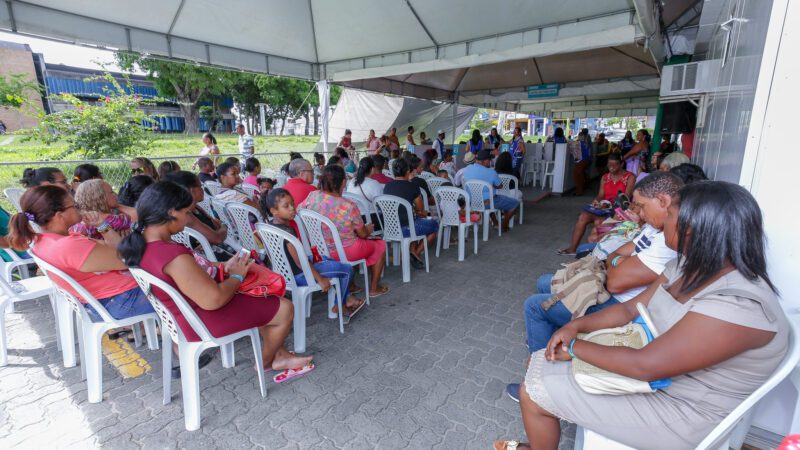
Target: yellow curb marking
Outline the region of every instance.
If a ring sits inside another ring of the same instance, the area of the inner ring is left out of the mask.
[[[102,338],[102,351],[105,356],[124,378],[137,378],[153,369],[148,362],[137,353],[134,349],[125,339],[121,338],[114,340],[109,339],[105,333]]]

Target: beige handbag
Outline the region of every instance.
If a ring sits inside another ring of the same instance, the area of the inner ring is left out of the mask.
[[[653,386],[664,387],[669,386],[669,381],[660,380],[652,383],[635,379],[599,368],[577,358],[572,359],[572,373],[577,384],[587,393],[602,395],[622,395],[640,393],[652,393],[657,389]],[[598,330],[588,334],[578,335],[578,339],[606,346],[621,346],[640,349],[659,336],[646,307],[641,303],[636,304],[642,319],[652,336],[648,336],[647,331],[641,323],[633,322],[621,327]]]
[[[604,303],[609,299],[610,295],[605,288],[606,274],[604,263],[591,254],[579,260],[565,265],[555,273],[551,282],[551,296],[540,305],[544,310],[548,310],[557,303],[563,304],[572,314],[572,320],[582,317],[591,306]]]

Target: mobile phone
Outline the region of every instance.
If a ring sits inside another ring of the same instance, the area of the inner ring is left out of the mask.
[[[238,255],[241,258],[249,258],[250,255],[250,251],[244,248],[243,248],[239,250]]]

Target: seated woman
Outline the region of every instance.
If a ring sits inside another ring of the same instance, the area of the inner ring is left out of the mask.
[[[351,159],[347,149],[341,147],[337,147],[335,151],[335,156],[339,157],[340,162],[349,176],[352,176],[356,171],[356,165]]]
[[[139,220],[133,228],[133,232],[119,244],[119,255],[127,266],[141,268],[174,287],[181,293],[213,336],[222,336],[257,327],[263,339],[262,357],[265,369],[283,370],[288,377],[300,375],[314,369],[311,356],[301,357],[292,354],[283,347],[283,342],[291,329],[294,312],[292,302],[276,296],[254,297],[236,292],[253,262],[249,257],[236,256],[225,263],[225,271],[231,275],[219,284],[197,263],[190,250],[172,241],[170,236],[183,230],[191,214],[190,209],[194,202],[192,196],[186,189],[172,182],[165,181],[154,184],[144,192],[137,207]],[[161,291],[155,291],[158,297],[171,312],[189,342],[200,340],[171,298]]]
[[[355,204],[341,196],[346,186],[346,176],[343,168],[338,165],[327,165],[324,170],[320,182],[320,190],[311,192],[306,199],[298,206],[317,212],[333,221],[340,236],[347,259],[351,261],[365,259],[370,272],[370,280],[369,293],[370,297],[377,297],[388,292],[390,288],[378,284],[385,264],[385,240],[370,238],[374,228],[373,224],[365,225]],[[325,240],[331,255],[335,259],[339,259],[332,237],[325,233]],[[353,291],[354,283],[351,283],[351,291]]]
[[[247,194],[238,187],[241,181],[239,175],[240,171],[239,166],[225,162],[216,167],[216,173],[221,186],[220,190],[214,198],[224,202],[236,202],[243,203],[258,209],[258,204]]]
[[[155,183],[155,181],[152,177],[145,175],[138,175],[131,178],[123,184],[117,196],[117,200],[120,205],[129,207],[135,210],[136,203],[138,200],[141,194],[146,188]]]
[[[766,270],[763,223],[759,206],[749,192],[736,184],[706,181],[687,185],[680,190],[679,201],[671,203],[665,226],[666,241],[679,255],[650,287],[633,300],[569,322],[552,336],[546,348],[532,354],[524,383],[519,392],[523,420],[530,444],[521,444],[516,448],[557,449],[560,437],[559,418],[599,432],[609,438],[635,448],[652,448],[655,441],[659,448],[693,448],[745,398],[768,379],[783,358],[788,346],[789,326]],[[649,381],[672,378],[670,386],[651,393],[620,395],[599,395],[586,393],[576,382],[571,372],[571,358],[577,358],[599,368],[641,381]],[[624,326],[638,316],[637,302],[646,305],[660,336],[639,350],[593,344],[579,338],[580,334],[607,328]],[[506,441],[497,441],[495,449],[513,448]]]
[[[73,176],[71,183],[71,189],[73,193],[77,191],[78,186],[83,182],[96,179],[103,179],[103,176],[98,166],[89,163],[85,164],[80,164],[74,169]]]
[[[259,176],[262,170],[260,162],[256,157],[246,158],[245,165],[245,170],[248,175],[243,182],[249,184],[253,185],[258,186],[258,182]]]
[[[151,177],[157,181],[159,175],[154,165],[150,159],[145,157],[136,157],[130,161],[131,176],[142,175],[146,175]]]
[[[368,214],[370,215],[370,222],[375,225],[376,229],[380,229],[379,224],[380,222],[375,208],[373,202],[375,198],[383,194],[384,189],[384,185],[372,178],[374,175],[381,174],[381,170],[375,165],[373,158],[362,158],[359,163],[359,166],[355,177],[347,182],[347,188],[345,192],[363,198],[370,208],[366,211],[361,211],[362,217]]]
[[[345,300],[345,308],[344,313],[348,320],[363,307],[364,301],[349,294],[349,288],[353,273],[353,266],[323,256],[323,261],[315,263],[310,260],[312,275],[325,293],[330,289],[330,277],[339,279],[340,298]],[[296,214],[293,198],[286,189],[278,188],[270,192],[262,202],[262,215],[272,218],[269,223],[299,239],[297,233],[290,223],[295,220]],[[300,286],[307,286],[308,282],[302,270],[296,249],[284,241],[284,249],[287,255],[296,283]],[[334,305],[333,313],[338,313],[338,305]]]
[[[42,167],[37,169],[28,168],[24,169],[20,183],[27,189],[42,185],[55,185],[63,188],[69,191],[70,187],[64,174],[60,169],[52,167]]]
[[[159,180],[165,177],[169,173],[181,170],[180,165],[175,161],[171,160],[167,160],[162,162],[159,166],[157,171]]]
[[[20,200],[23,212],[13,216],[10,223],[9,243],[15,250],[26,250],[32,242],[35,255],[71,276],[104,306],[112,317],[121,319],[155,311],[133,278],[123,273],[127,268],[117,255],[117,245],[122,237],[113,228],[102,234],[102,240],[98,241],[79,234],[70,233],[68,229],[81,221],[81,216],[69,192],[62,187],[50,186],[38,186],[27,191]],[[92,307],[81,299],[93,321],[103,321]],[[31,226],[31,221],[41,227],[42,233],[35,233]],[[67,291],[75,293],[69,286],[57,281]]]
[[[118,204],[117,196],[108,183],[101,179],[94,179],[80,183],[75,194],[75,203],[81,214],[82,221],[70,228],[71,232],[80,234],[95,239],[103,239],[103,233],[112,228],[124,237],[130,230],[131,225],[135,218],[135,209]],[[134,214],[133,218],[129,213]]]
[[[202,201],[205,194],[199,180],[198,176],[191,172],[185,171],[177,171],[169,174],[165,176],[164,180],[173,182],[183,187],[189,191],[193,199],[193,203],[190,208],[190,213],[187,219],[187,226],[201,233],[212,246],[217,260],[222,261],[227,261],[237,252],[225,243],[228,230],[226,226],[217,219],[210,216],[196,204]],[[197,248],[200,244],[195,242],[194,247]]]
[[[635,183],[635,176],[624,169],[619,155],[615,154],[610,154],[608,158],[608,173],[602,176],[598,194],[592,202],[592,206],[597,208],[601,201],[613,202],[619,193],[623,193],[629,198],[631,197]],[[573,230],[571,243],[569,247],[555,251],[560,255],[575,255],[578,246],[590,224],[600,224],[606,217],[597,215],[584,209],[580,214]]]

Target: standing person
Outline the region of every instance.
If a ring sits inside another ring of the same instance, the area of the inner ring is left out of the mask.
[[[238,141],[240,156],[240,161],[246,161],[246,159],[253,156],[255,152],[254,145],[254,138],[250,135],[246,133],[244,124],[239,123],[236,128],[236,132],[239,136]]]
[[[566,143],[567,143],[567,139],[566,139],[563,128],[559,127],[557,127],[554,132],[552,139],[552,140],[555,144]]]
[[[584,193],[586,182],[586,171],[589,165],[591,158],[591,139],[587,128],[583,128],[578,135],[578,142],[580,146],[580,154],[575,156],[573,171],[573,178],[575,182],[575,190],[574,195],[578,196],[582,196]]]
[[[498,132],[497,127],[493,126],[490,131],[488,138],[489,143],[491,148],[496,148],[501,144],[506,143],[502,136]],[[516,132],[516,127],[515,130]]]
[[[525,143],[522,136],[521,127],[515,127],[511,142],[509,148],[509,152],[512,158],[512,167],[514,176],[516,176],[518,180],[521,180],[521,176],[520,172],[526,151]],[[496,133],[496,129],[492,130]]]
[[[497,173],[489,167],[492,157],[489,151],[485,150],[481,150],[476,156],[477,163],[467,167],[464,172],[463,177],[463,182],[474,180],[484,181],[488,183],[496,189],[502,187],[502,182]],[[507,231],[510,220],[512,220],[518,208],[520,203],[517,199],[501,195],[495,193],[493,199],[495,208],[499,209],[503,214],[502,223],[496,226],[502,226],[502,231]],[[485,188],[483,192],[484,202],[488,203],[491,193]]]
[[[366,143],[367,150],[370,155],[376,154],[377,151],[381,145],[381,141],[376,135],[374,129],[370,129],[369,134],[367,138]]]
[[[473,130],[471,139],[467,143],[467,151],[476,154],[485,147],[483,147],[484,143],[479,130]]]
[[[439,225],[437,221],[429,217],[427,206],[423,204],[421,192],[419,185],[414,183],[409,179],[416,174],[410,167],[407,159],[402,158],[397,160],[393,167],[395,179],[384,187],[383,193],[401,198],[409,202],[413,210],[414,222],[410,224],[408,220],[408,214],[403,207],[399,213],[400,222],[403,229],[403,236],[410,236],[410,226],[414,227],[417,236],[426,236],[429,249],[434,244],[437,234]],[[424,259],[420,256],[425,247],[421,241],[415,241],[410,245],[411,265],[416,269],[425,269]]]
[[[379,147],[372,153],[375,155],[380,155],[388,159],[391,153],[390,144],[387,135],[382,135],[379,139]]]
[[[627,153],[623,151],[623,160],[625,161],[627,170],[637,176],[640,172],[640,159],[645,155],[649,148],[650,135],[648,131],[644,129],[640,129],[637,133],[636,137],[637,141],[636,143]]]
[[[399,143],[399,140],[396,133],[397,133],[397,129],[396,127],[392,127],[389,132],[387,137],[389,145],[390,150],[393,150],[398,149],[398,151],[400,147]]]
[[[409,126],[407,130],[408,132],[406,138],[406,144],[409,145],[416,145],[414,138],[414,131],[415,131],[413,126]]]
[[[192,166],[192,169],[194,169],[198,166],[199,162],[199,158],[204,157],[213,157],[213,161],[215,165],[219,163],[219,157],[214,155],[219,155],[220,151],[217,145],[217,141],[215,137],[209,131],[203,135],[202,140],[204,146],[199,153],[198,158]]]
[[[432,141],[428,138],[427,137],[426,133],[424,131],[420,133],[420,145],[432,145]]]
[[[433,148],[437,153],[437,159],[444,160],[445,149],[445,145],[444,141],[445,137],[445,131],[440,129],[437,133],[437,137],[433,144]]]
[[[354,150],[352,143],[352,130],[346,129],[344,134],[340,140],[337,147],[342,148],[346,150]]]
[[[625,134],[623,140],[619,141],[618,146],[623,156],[632,149],[635,144],[632,133],[629,129]]]

